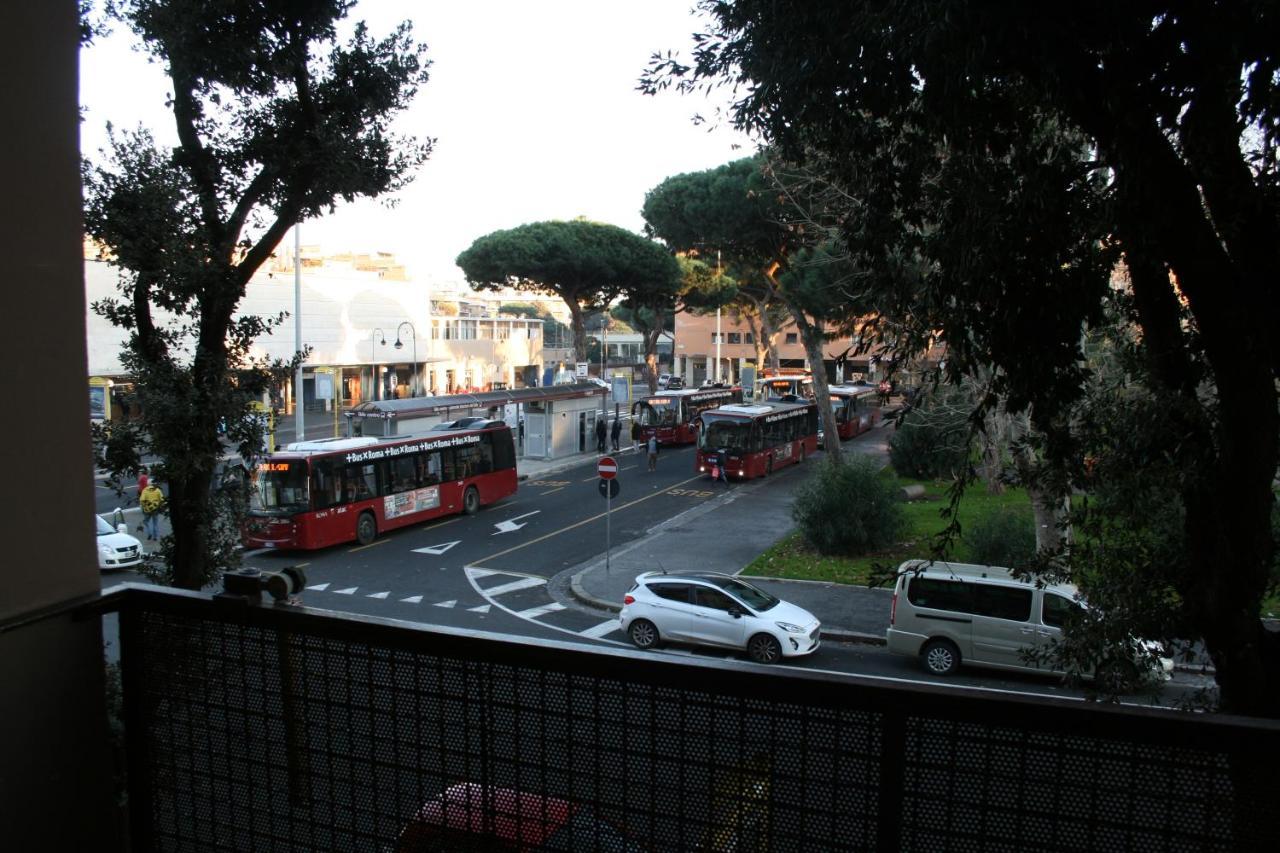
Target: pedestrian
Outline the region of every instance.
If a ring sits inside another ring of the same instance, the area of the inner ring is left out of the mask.
[[[595,429],[598,453],[604,454],[606,450],[606,427],[603,417],[598,417],[596,422]]]
[[[149,476],[147,468],[145,466],[140,469],[137,479],[137,491],[139,496],[141,495],[142,491],[146,489],[149,481]]]
[[[878,394],[882,405],[887,405],[889,399],[891,386],[888,380],[886,379],[880,381],[878,385]]]
[[[618,452],[621,432],[621,422],[620,418],[616,417],[613,421],[610,434],[612,451]]]
[[[151,481],[140,495],[139,504],[144,514],[144,527],[147,540],[156,540],[160,538],[158,532],[158,524],[159,516],[165,502],[164,495],[155,482]]]
[[[650,435],[647,443],[648,463],[648,470],[652,472],[656,471],[658,451],[658,440],[655,433]]]

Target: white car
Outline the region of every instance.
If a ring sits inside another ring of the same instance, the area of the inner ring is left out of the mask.
[[[121,524],[117,530],[101,516],[95,515],[96,524],[98,559],[100,570],[110,570],[133,567],[141,564],[143,560],[143,550],[140,541],[127,533],[127,525]]]
[[[753,661],[772,664],[783,658],[810,654],[820,646],[820,621],[807,611],[784,601],[738,578],[724,574],[699,572],[668,574],[664,572],[648,572],[637,577],[635,584],[625,596],[620,616],[622,630],[639,649],[650,649],[665,641],[672,641],[744,650]]]

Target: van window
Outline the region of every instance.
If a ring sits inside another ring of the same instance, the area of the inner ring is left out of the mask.
[[[920,577],[910,579],[907,597],[909,602],[918,607],[965,612],[972,612],[971,595],[971,585],[959,582]]]
[[[1019,621],[1027,621],[1031,614],[1032,591],[1026,588],[980,584],[975,584],[974,589],[974,613],[983,616]]]
[[[1059,628],[1064,627],[1070,613],[1077,607],[1075,602],[1063,596],[1057,594],[1046,592],[1043,597],[1042,614],[1042,620],[1045,625]]]

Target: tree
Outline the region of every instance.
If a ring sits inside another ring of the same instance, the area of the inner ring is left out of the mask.
[[[909,296],[917,314],[947,327],[948,372],[958,376],[984,362],[998,370],[1010,411],[1029,409],[1052,457],[1068,458],[1072,451],[1068,413],[1087,387],[1080,348],[1082,326],[1098,322],[1109,292],[1107,247],[1126,259],[1139,350],[1148,364],[1144,389],[1164,403],[1159,421],[1144,425],[1159,452],[1177,460],[1175,489],[1185,513],[1188,570],[1174,579],[1190,629],[1203,638],[1215,664],[1224,709],[1244,713],[1280,716],[1280,635],[1264,630],[1258,612],[1273,560],[1272,487],[1280,441],[1276,380],[1280,367],[1280,337],[1273,334],[1280,255],[1276,138],[1280,109],[1274,18],[1246,2],[1024,5],[929,1],[812,3],[741,0],[702,4],[715,18],[713,32],[702,34],[690,65],[668,55],[651,65],[647,88],[729,82],[740,92],[733,118],[793,154],[816,149],[855,186],[866,160],[848,153],[874,151],[900,165],[894,181],[881,169],[875,207],[916,232],[916,244],[937,267],[937,275]],[[918,212],[926,200],[945,221],[930,232]],[[1038,273],[1020,282],[1014,266]],[[1062,145],[1074,133],[1084,144]],[[1096,190],[1104,205],[1087,201]]]
[[[587,354],[585,316],[610,304],[623,290],[644,288],[678,276],[674,260],[657,244],[616,226],[579,220],[567,222],[555,221],[532,223],[478,237],[455,261],[475,290],[497,290],[508,287],[527,292],[548,293],[562,298],[570,310],[576,360],[585,362]]]
[[[217,512],[211,481],[223,448],[217,431],[220,420],[247,461],[261,452],[263,428],[248,406],[294,366],[250,358],[253,340],[284,320],[236,314],[248,281],[295,223],[333,208],[339,200],[378,196],[404,186],[412,169],[427,157],[431,143],[398,137],[389,126],[427,77],[424,48],[414,45],[408,23],[378,41],[359,23],[342,44],[337,31],[351,2],[259,3],[237,0],[213,4],[197,0],[118,0],[107,12],[137,35],[143,49],[167,70],[172,90],[170,106],[180,144],[170,151],[159,146],[147,131],[113,132],[105,164],[84,164],[85,229],[121,273],[120,299],[104,300],[93,309],[130,334],[121,361],[137,381],[143,417],[97,433],[96,456],[117,477],[137,470],[143,453],[159,456],[158,477],[167,483],[172,534],[164,541],[165,575],[179,587],[198,589],[237,560],[233,546],[239,533]]]
[[[570,329],[554,317],[544,305],[536,305],[528,303],[505,303],[501,306],[500,311],[508,314],[542,320],[543,324],[543,336],[544,346],[558,348],[565,346],[570,339]]]

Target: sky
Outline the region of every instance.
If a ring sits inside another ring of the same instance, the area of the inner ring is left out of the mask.
[[[694,125],[694,114],[711,115],[725,102],[671,92],[645,97],[634,88],[652,53],[671,49],[687,51],[692,33],[704,27],[690,9],[692,0],[493,0],[439,3],[426,0],[359,0],[351,17],[368,21],[372,34],[386,34],[399,20],[412,20],[416,39],[427,44],[431,76],[395,127],[402,132],[436,139],[433,154],[390,210],[378,202],[361,201],[301,226],[301,242],[326,252],[390,252],[403,261],[411,277],[434,283],[459,283],[464,280],[453,259],[479,236],[533,221],[584,217],[641,232],[644,193],[672,174],[709,169],[751,153],[755,146],[747,137],[723,126]],[[132,49],[128,33],[117,33],[84,50],[81,57],[82,149],[92,159],[105,142],[105,122],[121,127],[148,126],[162,142],[173,144],[172,120],[163,106],[168,88],[160,68]]]

